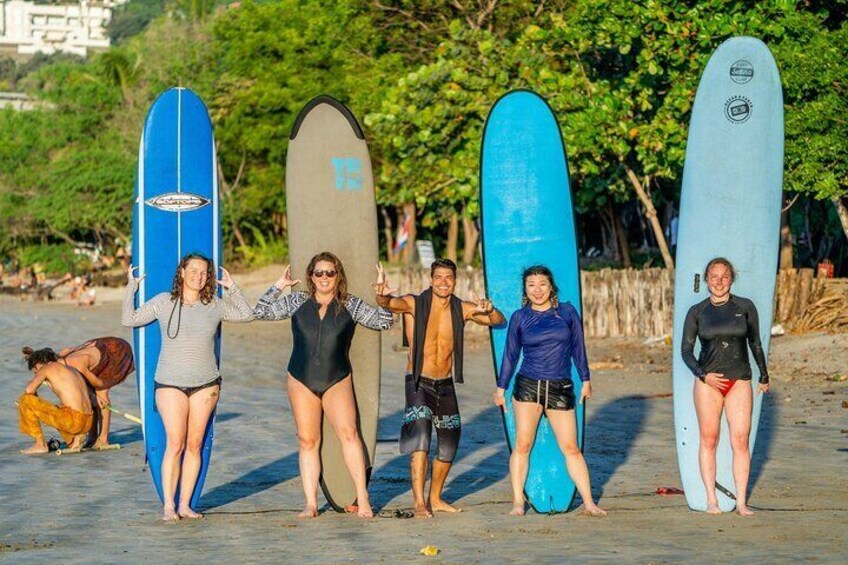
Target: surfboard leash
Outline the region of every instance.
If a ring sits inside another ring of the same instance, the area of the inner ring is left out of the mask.
[[[749,504],[747,506],[753,510],[762,511],[786,512],[801,511],[805,511],[805,509],[781,508],[768,508],[760,507]],[[728,489],[716,481],[715,485],[716,489],[729,498],[735,502],[737,501],[736,496]]]

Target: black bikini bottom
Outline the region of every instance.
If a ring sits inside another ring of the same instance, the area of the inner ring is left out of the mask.
[[[158,390],[162,388],[170,388],[178,390],[182,392],[187,396],[190,397],[197,392],[201,391],[201,390],[215,386],[220,386],[222,382],[222,378],[220,375],[218,378],[208,383],[202,385],[190,387],[182,387],[175,385],[164,384],[157,382],[154,383],[154,389]]]

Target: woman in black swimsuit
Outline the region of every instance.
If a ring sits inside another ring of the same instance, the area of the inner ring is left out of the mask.
[[[344,459],[356,487],[359,517],[373,517],[366,485],[365,458],[356,423],[357,415],[352,383],[349,351],[357,323],[375,331],[392,328],[393,320],[391,313],[384,309],[371,306],[358,297],[348,294],[346,277],[340,260],[333,253],[323,252],[313,257],[307,268],[307,292],[298,291],[281,297],[280,292],[301,282],[291,279],[290,267],[286,268],[284,274],[259,300],[254,310],[254,318],[262,320],[281,320],[292,317],[293,349],[288,368],[287,388],[298,433],[300,470],[306,501],[305,508],[298,516],[309,518],[317,516],[317,490],[321,470],[319,452],[321,437],[322,413],[325,413],[342,444]]]
[[[719,435],[722,410],[726,412],[733,455],[733,474],[736,485],[737,512],[744,517],[753,513],[747,508],[747,486],[750,464],[749,442],[753,402],[752,375],[748,354],[749,346],[760,373],[757,393],[768,392],[769,378],[764,352],[761,344],[757,309],[751,300],[729,293],[735,278],[735,271],[728,259],[716,258],[707,263],[704,274],[710,297],[691,307],[685,320],[681,351],[683,360],[696,377],[694,383],[694,400],[700,431],[699,464],[707,495],[707,514],[720,514],[716,493],[716,451]],[[695,341],[700,339],[701,349],[699,357],[694,356]]]

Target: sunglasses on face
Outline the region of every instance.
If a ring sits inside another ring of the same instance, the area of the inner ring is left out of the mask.
[[[316,278],[321,278],[325,276],[328,278],[334,278],[338,272],[334,270],[316,270],[311,274]]]

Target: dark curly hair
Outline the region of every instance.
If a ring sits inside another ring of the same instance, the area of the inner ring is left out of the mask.
[[[183,257],[178,266],[175,273],[171,293],[172,302],[178,299],[182,304],[183,298],[182,294],[184,281],[182,272],[190,261],[194,259],[205,261],[207,266],[207,278],[205,286],[200,292],[200,299],[203,304],[209,304],[215,296],[217,287],[217,278],[215,275],[213,262],[205,256],[196,252],[192,252]]]
[[[307,291],[313,298],[318,290],[312,278],[317,263],[323,261],[332,263],[336,272],[337,283],[336,283],[334,300],[338,311],[340,307],[346,304],[349,298],[348,287],[346,276],[341,260],[332,253],[325,251],[312,257],[307,267],[306,280]]]
[[[59,357],[51,348],[43,348],[38,350],[34,350],[30,347],[24,347],[22,351],[24,359],[27,364],[30,371],[37,365],[41,364],[45,364],[58,361]]]
[[[538,275],[545,276],[549,281],[551,288],[551,293],[550,298],[552,307],[557,308],[559,304],[558,297],[558,292],[559,290],[554,280],[553,274],[550,269],[543,265],[535,265],[525,269],[522,275],[522,307],[526,306],[531,302],[525,291],[527,279],[531,276]]]

